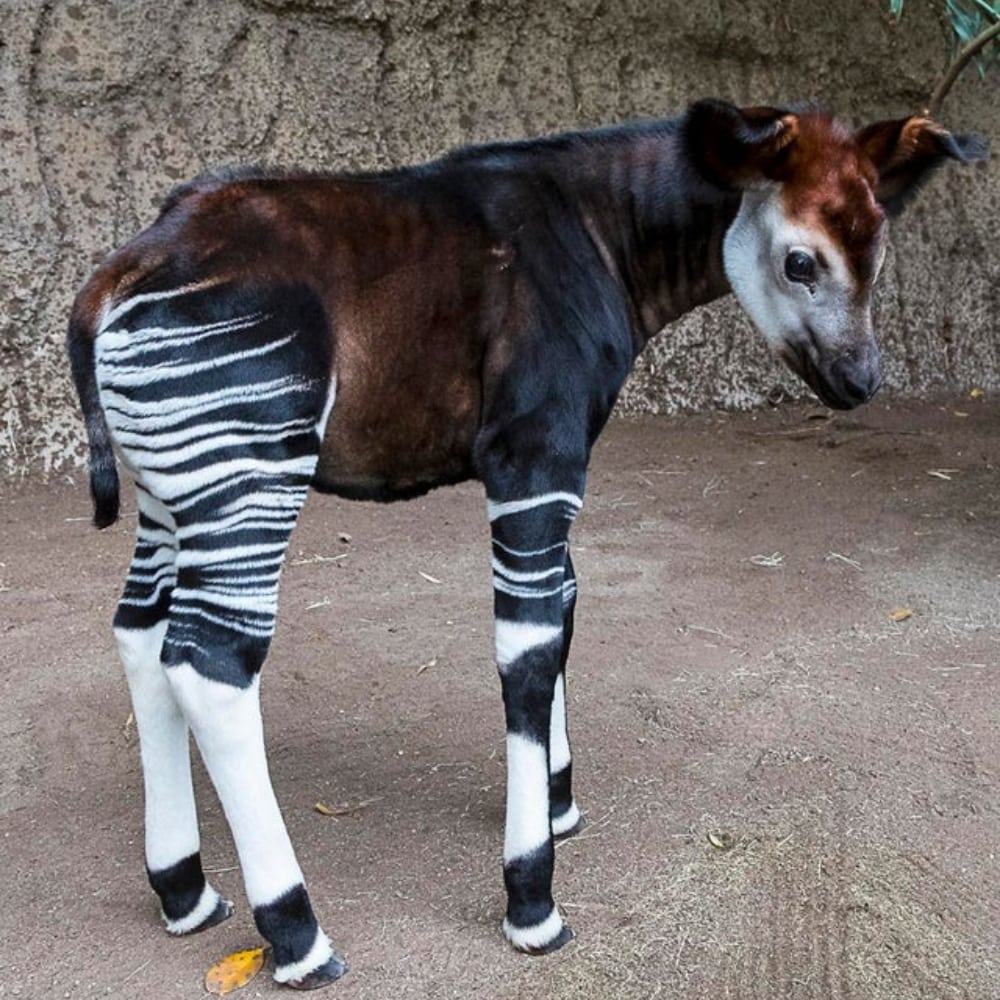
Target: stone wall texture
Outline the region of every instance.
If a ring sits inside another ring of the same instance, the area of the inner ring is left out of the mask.
[[[453,145],[677,113],[694,97],[713,95],[748,104],[814,99],[855,123],[918,111],[948,62],[952,47],[939,2],[908,3],[899,24],[888,18],[886,0],[838,0],[819,4],[776,0],[107,0],[0,0],[0,462],[7,476],[64,468],[82,459],[82,430],[63,354],[65,321],[74,293],[97,260],[154,218],[159,198],[176,183],[211,166],[235,162],[289,163],[331,169],[375,168],[434,157]],[[889,386],[896,393],[925,394],[941,388],[1000,389],[1000,188],[995,160],[984,168],[943,171],[896,226],[876,306]],[[694,313],[657,338],[638,364],[620,405],[634,411],[753,406],[780,388],[795,395],[804,391],[779,371],[731,297]],[[939,116],[949,127],[995,137],[1000,131],[999,79],[969,71],[952,92]]]

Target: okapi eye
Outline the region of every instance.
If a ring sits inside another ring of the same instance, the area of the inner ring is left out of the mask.
[[[785,272],[788,279],[794,282],[809,284],[815,282],[816,272],[816,263],[813,257],[805,251],[793,250],[787,255],[785,263]]]

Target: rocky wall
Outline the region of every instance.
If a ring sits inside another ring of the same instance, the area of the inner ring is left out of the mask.
[[[374,168],[431,157],[457,144],[677,113],[693,97],[714,95],[749,104],[814,98],[856,123],[918,110],[948,61],[950,40],[936,3],[907,4],[900,24],[888,19],[885,0],[846,0],[826,4],[744,0],[289,0],[0,0],[0,463],[8,475],[63,468],[82,459],[82,430],[62,350],[66,316],[75,291],[99,257],[154,218],[158,201],[174,184],[210,166],[233,162],[288,162],[316,168]],[[922,394],[944,387],[1000,388],[1000,262],[998,169],[943,171],[895,229],[877,304],[888,386],[899,393]],[[660,336],[641,359],[621,401],[625,410],[754,406],[776,391],[803,392],[769,357],[731,298],[698,311]],[[951,127],[996,136],[1000,122],[997,75],[982,81],[970,70],[949,97],[941,117]]]

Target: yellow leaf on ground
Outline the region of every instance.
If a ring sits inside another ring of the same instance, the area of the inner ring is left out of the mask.
[[[324,816],[333,817],[340,817],[349,816],[359,812],[376,802],[381,801],[381,796],[364,800],[354,803],[345,803],[331,808],[331,807],[322,802],[316,802],[313,807],[316,812]]]
[[[736,839],[731,833],[724,831],[710,831],[707,835],[707,839],[712,846],[718,850],[727,851],[731,849],[736,844]]]
[[[977,387],[975,387],[970,390],[969,394],[970,398],[974,398],[974,399],[983,397],[985,394],[983,390]]]
[[[210,968],[205,974],[204,985],[207,992],[214,995],[223,996],[246,985],[263,967],[266,950],[263,946],[229,954]]]
[[[897,608],[889,612],[888,619],[894,622],[900,622],[912,617],[913,611],[908,608]]]

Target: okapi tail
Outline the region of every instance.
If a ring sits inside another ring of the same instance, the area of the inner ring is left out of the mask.
[[[89,447],[90,487],[94,510],[93,521],[97,528],[102,529],[112,524],[118,519],[120,506],[119,481],[111,438],[105,416],[100,403],[96,374],[94,331],[89,323],[79,315],[82,310],[75,309],[68,329],[67,344],[73,379],[84,417]]]

